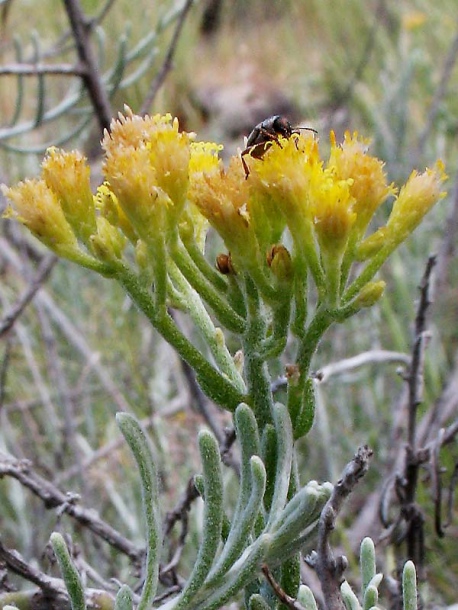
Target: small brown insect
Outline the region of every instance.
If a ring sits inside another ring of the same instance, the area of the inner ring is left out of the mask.
[[[317,133],[315,129],[308,127],[293,127],[287,119],[280,115],[275,115],[266,119],[254,127],[254,128],[247,138],[246,147],[241,153],[241,159],[243,167],[245,171],[245,178],[248,178],[250,172],[244,156],[249,155],[260,160],[268,148],[275,142],[281,147],[279,137],[290,138],[293,134],[297,134],[302,130],[308,130]]]

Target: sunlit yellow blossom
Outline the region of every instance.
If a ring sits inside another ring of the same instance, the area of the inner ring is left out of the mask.
[[[126,117],[120,115],[118,119],[112,122],[111,131],[105,135],[102,145],[106,152],[106,159],[103,170],[106,177],[126,214],[137,229],[135,222],[144,222],[148,215],[145,210],[135,211],[132,196],[127,195],[129,190],[139,196],[136,205],[140,208],[153,206],[158,194],[162,192],[161,201],[168,199],[166,222],[169,230],[178,220],[186,201],[189,178],[190,144],[194,135],[179,131],[178,121],[169,115],[148,117],[136,117],[129,110]],[[148,231],[148,227],[143,227],[143,232]]]
[[[219,158],[219,153],[223,148],[223,146],[212,142],[191,142],[190,149],[189,173],[191,184],[197,180],[196,175],[201,175],[204,173],[210,173],[218,168],[222,168],[222,164]],[[199,210],[195,204],[189,203],[184,214],[179,218],[180,234],[186,241],[195,240],[199,248],[203,251],[205,245],[206,235],[208,228],[208,220]]]
[[[286,224],[284,215],[280,212],[277,199],[264,189],[253,188],[251,183],[248,202],[248,208],[253,229],[262,252],[271,245],[281,240]]]
[[[189,173],[192,174],[198,172],[208,172],[218,167],[221,163],[218,154],[223,148],[223,146],[212,142],[192,142],[190,146],[190,152]]]
[[[86,158],[77,151],[65,152],[51,147],[42,164],[42,178],[58,197],[64,214],[76,235],[82,241],[87,242],[92,234],[96,231],[96,221],[94,204],[90,181],[90,169],[86,162]]]
[[[351,180],[350,187],[350,193],[354,199],[352,208],[356,215],[353,229],[356,240],[361,238],[366,230],[369,223],[377,209],[389,195],[396,194],[393,185],[387,185],[386,176],[383,169],[384,165],[382,161],[367,154],[368,141],[358,138],[357,132],[351,136],[349,132],[345,133],[344,141],[341,145],[337,144],[333,133],[331,131],[331,154],[327,166],[334,174],[337,180]]]
[[[125,214],[139,236],[145,239],[153,239],[161,232],[165,232],[167,210],[173,207],[173,202],[162,189],[158,186],[155,169],[150,165],[150,154],[146,147],[135,149],[119,147],[105,161],[104,171],[112,190]]]
[[[319,182],[313,180],[310,186],[310,208],[315,229],[321,249],[340,257],[344,250],[348,240],[352,226],[356,219],[356,214],[353,210],[354,200],[350,193],[351,189],[351,180],[335,180],[332,175],[324,171]]]
[[[249,258],[254,256],[256,252],[256,243],[247,206],[249,191],[239,159],[233,157],[227,170],[221,167],[217,167],[212,171],[204,173],[195,173],[191,175],[190,183],[189,198],[217,231],[223,239],[228,249],[235,258],[242,257],[247,257],[250,263]]]
[[[257,197],[269,203],[266,209],[271,225],[275,226],[278,216],[282,216],[294,239],[296,250],[301,253],[301,258],[306,259],[316,279],[321,274],[313,234],[313,219],[310,207],[310,183],[315,180],[319,183],[319,177],[323,171],[318,149],[318,143],[310,136],[296,135],[288,139],[280,138],[278,144],[273,144],[265,153],[261,159],[252,159],[251,164],[252,171],[247,181],[250,185],[250,190],[253,200]]]
[[[178,219],[186,200],[189,179],[190,145],[189,135],[185,133],[178,133],[178,121],[175,120],[171,129],[165,129],[158,131],[155,138],[149,142],[150,162],[155,169],[158,186],[167,194],[174,204],[174,218]]]
[[[365,260],[376,255],[382,249],[389,253],[410,235],[414,229],[418,226],[423,218],[436,203],[446,195],[441,189],[443,181],[447,178],[445,174],[443,164],[438,160],[434,169],[428,169],[422,174],[413,171],[406,184],[402,187],[398,196],[394,202],[393,207],[386,226],[379,228],[376,232],[365,239],[358,247],[357,256],[358,260]]]
[[[350,186],[351,180],[336,180],[329,170],[323,170],[321,173],[317,172],[310,184],[310,210],[313,216],[314,230],[319,244],[321,265],[324,272],[324,281],[326,288],[327,300],[334,306],[338,303],[340,288],[341,268],[343,257],[356,216],[352,209],[353,199],[350,194]]]
[[[252,185],[252,189],[267,192],[277,204],[279,212],[283,214],[288,222],[294,223],[297,219],[305,216],[310,218],[308,194],[308,189],[312,174],[316,169],[321,167],[317,142],[311,137],[300,135],[288,139],[280,138],[278,144],[272,144],[260,159],[252,159],[251,164],[252,171],[248,180]]]
[[[342,317],[377,301],[383,290],[382,283],[370,283],[387,257],[414,229],[442,194],[441,187],[445,176],[441,163],[420,175],[414,172],[396,198],[387,224],[365,239],[365,233],[378,207],[388,198],[397,195],[392,185],[387,183],[383,162],[367,153],[367,141],[348,132],[340,145],[331,133],[331,150],[328,162],[321,159],[316,138],[299,132],[266,144],[265,149],[248,149],[243,157],[250,171],[246,175],[240,157],[233,157],[226,169],[218,156],[222,146],[209,142],[195,142],[194,134],[179,131],[178,120],[166,115],[139,117],[127,109],[111,125],[103,140],[105,183],[91,194],[89,169],[83,155],[50,149],[44,162],[42,180],[27,181],[4,191],[13,203],[8,214],[21,220],[35,235],[56,252],[110,276],[135,262],[122,259],[127,239],[135,247],[137,275],[144,286],[154,285],[155,306],[165,308],[170,289],[171,260],[180,259],[180,271],[195,289],[204,287],[209,306],[228,315],[230,309],[222,307],[216,290],[210,290],[207,281],[224,288],[246,280],[247,276],[274,312],[279,312],[276,301],[281,296],[283,306],[293,293],[294,331],[301,335],[308,320],[308,297],[314,281],[318,301],[330,314]],[[209,222],[225,242],[227,265],[220,264],[221,271],[232,275],[227,282],[205,266],[204,250]],[[244,326],[237,319],[244,316],[243,290],[234,298],[235,328]],[[354,261],[365,261],[355,271]]]
[[[174,118],[168,113],[164,115],[157,114],[152,116],[143,116],[135,115],[129,107],[125,105],[125,114],[119,113],[117,118],[113,119],[110,125],[110,133],[106,132],[103,141],[103,147],[109,155],[115,147],[122,146],[137,148],[150,142],[155,138],[158,132],[166,130],[178,132],[178,119]],[[187,134],[191,140],[195,134]]]
[[[70,257],[79,251],[77,240],[75,235],[63,212],[58,198],[44,180],[33,179],[21,182],[15,187],[9,188],[2,186],[3,194],[14,204],[5,211],[5,216],[15,218],[21,222],[43,243],[58,254],[66,257]]]
[[[427,169],[424,173],[419,174],[415,171],[411,174],[407,182],[401,189],[399,195],[395,201],[387,223],[388,239],[391,238],[397,243],[403,240],[416,228],[423,218],[437,201],[444,197],[445,193],[442,189],[442,184],[446,177],[442,163],[438,161],[434,169]]]

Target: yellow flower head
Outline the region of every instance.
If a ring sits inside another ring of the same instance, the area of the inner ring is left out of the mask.
[[[301,258],[307,259],[315,275],[319,274],[318,262],[313,233],[313,219],[310,203],[310,184],[321,176],[323,170],[317,143],[312,136],[294,134],[291,138],[279,138],[279,143],[274,143],[268,148],[260,159],[254,159],[250,162],[252,171],[247,181],[250,185],[250,189],[257,226],[261,223],[263,209],[273,233],[268,236],[272,241],[278,241],[279,237],[274,231],[283,228],[280,221],[288,226],[294,241],[296,250],[301,253]]]
[[[442,162],[438,161],[433,169],[428,169],[422,174],[413,171],[407,182],[401,189],[399,195],[395,201],[389,218],[387,224],[387,230],[394,240],[398,243],[407,237],[418,225],[435,203],[444,197],[446,193],[442,189],[442,183],[447,179]]]
[[[61,208],[59,199],[44,180],[33,179],[20,182],[17,186],[9,188],[2,184],[2,192],[12,203],[5,213],[6,217],[16,218],[21,222],[43,243],[58,254],[66,257],[79,250],[76,237]]]
[[[49,247],[60,254],[106,273],[116,272],[127,239],[135,246],[138,268],[145,279],[154,276],[158,295],[165,296],[167,281],[167,247],[172,255],[182,245],[202,260],[195,247],[203,249],[209,222],[223,239],[239,276],[247,271],[268,298],[274,298],[279,284],[305,286],[308,277],[313,278],[320,298],[338,308],[341,297],[348,303],[369,282],[392,250],[410,234],[437,200],[444,196],[441,187],[445,176],[441,162],[421,175],[414,172],[396,198],[387,224],[365,239],[364,235],[375,212],[387,197],[395,195],[395,189],[387,182],[382,161],[367,154],[367,141],[347,133],[339,146],[331,133],[331,154],[326,164],[320,157],[317,140],[309,134],[297,133],[246,151],[243,158],[250,170],[246,176],[240,157],[233,157],[226,169],[219,158],[220,144],[194,141],[194,134],[179,131],[178,121],[167,114],[140,118],[127,109],[111,125],[102,142],[106,154],[103,169],[106,180],[94,196],[91,191],[89,168],[83,155],[50,149],[43,165],[41,180],[26,181],[4,191],[13,203],[6,214],[18,218]],[[346,288],[353,262],[359,260],[369,261],[350,288]],[[361,298],[362,306],[381,295],[381,284],[373,284]],[[79,248],[78,241],[85,245],[88,253]]]
[[[219,153],[223,148],[223,146],[212,142],[191,142],[190,149],[189,176],[190,176],[191,191],[205,173],[211,173],[219,168],[222,168],[222,164],[219,158]],[[204,250],[206,236],[208,229],[209,222],[194,203],[189,202],[184,214],[179,219],[180,234],[185,241],[194,240],[202,251]]]
[[[125,213],[137,231],[146,234],[154,234],[161,225],[168,231],[175,226],[185,204],[189,180],[190,143],[194,135],[178,131],[178,119],[174,119],[169,115],[148,117],[137,117],[128,109],[126,116],[120,115],[118,119],[112,122],[110,133],[105,135],[102,145],[106,152],[106,160],[104,164],[104,174]]]
[[[353,224],[356,219],[356,214],[353,210],[354,199],[351,195],[352,179],[342,180],[337,180],[330,172],[325,170],[315,179],[310,183],[310,208],[313,218],[314,227],[320,244],[321,250],[325,250],[338,258],[344,253]]]
[[[350,193],[354,200],[352,208],[356,215],[354,229],[357,239],[362,237],[377,208],[383,203],[388,196],[395,194],[395,190],[392,185],[387,185],[386,176],[383,169],[384,165],[382,161],[367,154],[368,141],[358,138],[357,132],[351,136],[348,131],[341,146],[337,144],[334,133],[331,133],[331,154],[327,166],[333,173],[337,180],[350,180]]]
[[[57,196],[65,216],[78,238],[87,243],[90,237],[96,230],[96,221],[93,197],[90,182],[90,169],[86,162],[86,158],[77,151],[66,152],[53,148],[47,150],[47,155],[42,164],[42,176],[47,184]]]
[[[310,218],[309,201],[309,186],[313,173],[321,168],[321,161],[319,157],[318,144],[311,136],[299,135],[294,134],[290,139],[280,138],[278,143],[274,143],[268,148],[260,159],[251,159],[251,171],[248,181],[251,185],[252,191],[268,194],[276,204],[278,212],[283,214],[288,224],[293,224],[299,219],[306,217]]]
[[[158,231],[163,231],[165,220],[165,207],[172,207],[173,203],[162,189],[158,187],[155,170],[150,164],[150,155],[146,147],[136,148],[119,147],[106,160],[104,170],[111,189],[125,214],[134,228],[135,232],[142,237],[154,237]]]
[[[359,260],[365,260],[374,256],[383,249],[387,256],[392,251],[412,233],[415,228],[419,225],[423,218],[438,201],[444,197],[446,193],[442,190],[442,186],[447,177],[442,162],[438,161],[433,169],[428,169],[420,175],[415,171],[411,174],[406,184],[402,187],[398,196],[395,200],[386,226],[380,228],[374,233],[366,238],[358,247],[357,256]]]
[[[235,256],[248,257],[253,256],[255,249],[255,239],[247,206],[249,194],[242,167],[239,159],[236,157],[231,159],[230,166],[226,169],[216,165],[210,172],[195,172],[191,174],[190,181],[189,200],[195,205],[222,237],[229,251]]]
[[[223,148],[223,146],[212,142],[192,142],[190,146],[190,151],[189,174],[192,175],[198,173],[202,173],[209,172],[221,165],[221,162],[218,155]]]

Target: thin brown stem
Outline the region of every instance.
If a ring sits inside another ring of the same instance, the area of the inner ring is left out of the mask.
[[[340,479],[336,484],[330,498],[322,510],[319,522],[317,550],[307,559],[307,563],[314,568],[320,581],[323,593],[326,610],[346,610],[340,589],[343,579],[343,574],[347,566],[347,560],[343,555],[335,557],[331,546],[330,539],[331,534],[335,528],[337,517],[342,508],[344,502],[368,470],[373,451],[368,447],[364,446],[359,448],[352,461],[347,464]]]
[[[272,588],[276,596],[280,601],[283,605],[292,610],[305,610],[304,606],[295,599],[286,593],[278,583],[277,583],[267,565],[264,564],[262,567],[262,571],[267,581]]]
[[[82,525],[104,540],[119,551],[127,555],[135,562],[140,564],[144,555],[144,549],[137,547],[99,517],[95,511],[85,508],[78,504],[77,496],[63,492],[34,471],[29,461],[25,460],[18,460],[0,451],[0,477],[9,476],[17,480],[25,487],[41,499],[47,509],[58,508],[60,512],[69,515]]]
[[[57,257],[54,255],[49,255],[44,258],[39,266],[35,276],[32,280],[29,285],[10,310],[0,321],[0,337],[10,330],[14,323],[20,316],[40,288],[45,282],[49,276],[53,268],[57,261]]]
[[[193,0],[187,0],[184,5],[181,13],[178,19],[169,47],[162,65],[156,74],[151,83],[149,90],[146,95],[140,110],[140,114],[143,115],[147,114],[150,110],[153,104],[157,94],[173,66],[173,59],[187,15],[188,14],[193,3]]]
[[[415,452],[416,446],[416,436],[417,410],[423,399],[423,372],[426,332],[426,314],[428,309],[431,304],[431,277],[433,269],[436,263],[436,256],[432,255],[428,259],[425,271],[420,286],[420,297],[415,322],[415,333],[411,364],[407,379],[409,398],[408,402],[409,406],[407,441],[412,451]]]
[[[109,129],[112,116],[112,110],[106,90],[103,85],[98,68],[96,59],[91,46],[89,33],[82,9],[79,0],[63,0],[71,26],[75,42],[80,63],[84,72],[82,76],[84,82],[89,96],[93,105],[95,113],[101,132],[106,129]]]

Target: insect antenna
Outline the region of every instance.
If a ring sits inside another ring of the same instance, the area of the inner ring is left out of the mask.
[[[318,131],[316,129],[309,127],[294,127],[293,129],[298,131],[301,130],[305,130],[313,132],[314,134],[318,134]]]

